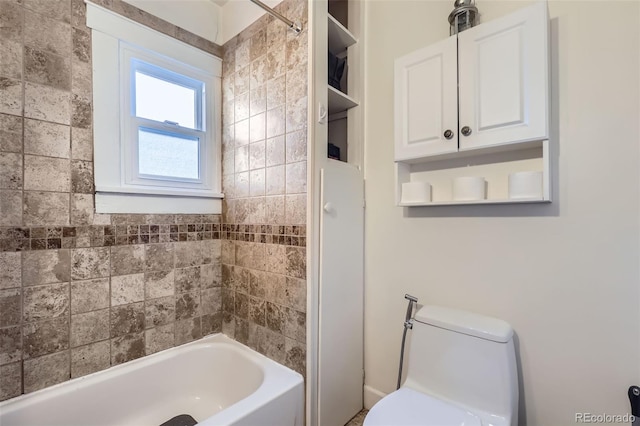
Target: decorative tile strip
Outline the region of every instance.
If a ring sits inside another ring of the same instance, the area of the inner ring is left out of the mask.
[[[211,223],[185,223],[183,224],[128,224],[54,227],[0,227],[0,252],[97,247],[174,242],[194,241],[219,239],[305,247],[306,243],[306,225],[227,224]]]

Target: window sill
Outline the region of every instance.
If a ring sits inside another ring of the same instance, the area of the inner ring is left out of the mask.
[[[102,192],[99,190],[95,196],[96,213],[118,213],[141,214],[221,214],[222,210],[222,194],[210,194],[206,196],[200,194],[196,196],[191,195],[149,194],[114,192]]]

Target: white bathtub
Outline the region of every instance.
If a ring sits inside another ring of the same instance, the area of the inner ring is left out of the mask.
[[[158,426],[177,415],[190,414],[200,425],[299,426],[304,425],[303,412],[304,397],[303,380],[301,375],[222,335],[217,334],[131,362],[0,403],[0,426],[22,425],[71,426],[107,425]]]

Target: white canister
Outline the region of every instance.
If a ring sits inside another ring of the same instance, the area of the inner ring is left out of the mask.
[[[486,196],[485,186],[486,186],[484,177],[458,177],[453,180],[453,200],[458,201],[469,201],[484,200]]]
[[[431,185],[427,182],[406,182],[402,184],[401,203],[414,203],[431,202]]]
[[[517,172],[509,174],[509,199],[533,199],[542,198],[542,171],[525,171],[523,172]]]

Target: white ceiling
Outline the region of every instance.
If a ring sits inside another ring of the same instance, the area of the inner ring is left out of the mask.
[[[225,5],[229,0],[210,0],[214,3],[221,7]]]

